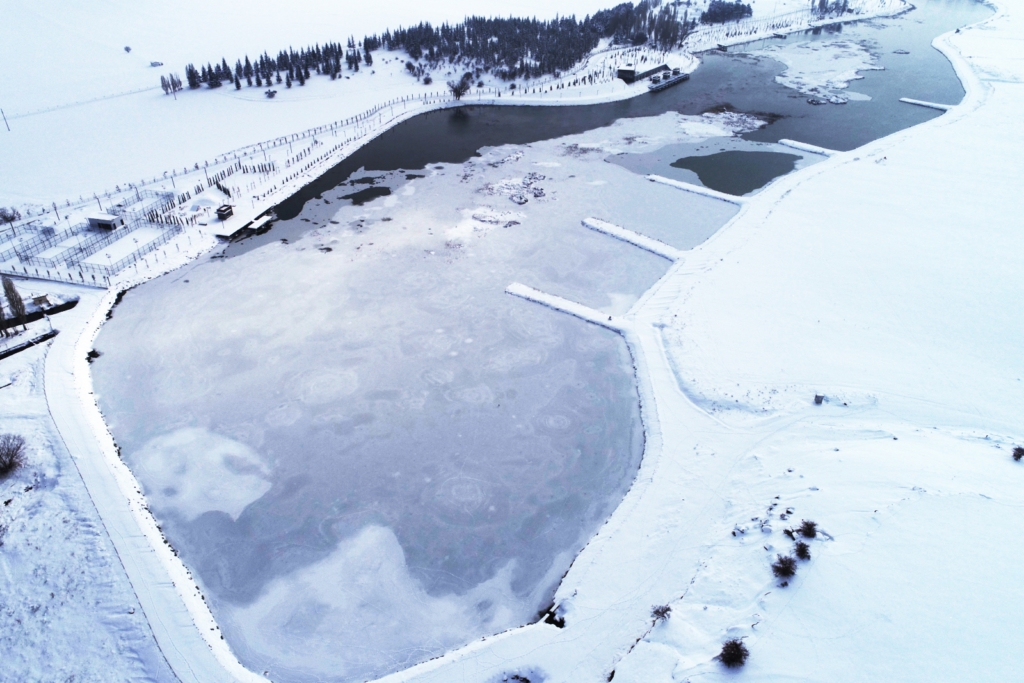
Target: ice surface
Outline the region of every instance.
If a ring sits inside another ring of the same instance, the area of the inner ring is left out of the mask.
[[[148,498],[154,505],[191,521],[209,511],[223,511],[234,520],[248,504],[258,499],[270,489],[267,469],[253,450],[244,444],[199,428],[183,428],[151,440],[136,454],[137,472],[147,483]]]
[[[593,215],[642,232],[648,223],[692,246],[711,233],[705,226],[729,216],[712,200],[681,207],[689,198],[604,161],[609,154],[729,133],[701,118],[666,114],[528,146],[489,149],[462,165],[433,165],[411,182],[403,172],[373,174],[377,187],[392,186],[393,194],[358,207],[338,199],[350,186],[337,187],[267,234],[275,241],[227,259],[209,259],[128,293],[97,341],[96,386],[104,412],[171,540],[198,577],[232,647],[246,664],[282,680],[353,680],[395,671],[477,637],[530,621],[542,609],[575,554],[615,507],[634,476],[643,444],[630,358],[618,335],[504,294],[507,284],[517,280],[611,313],[622,312],[668,268],[668,261],[580,226],[580,219]],[[640,209],[634,199],[641,190],[653,202]]]
[[[754,53],[768,56],[786,64],[787,70],[776,78],[777,82],[811,97],[840,105],[851,99],[858,100],[871,99],[866,95],[845,92],[851,81],[863,78],[859,72],[869,70],[881,70],[876,56],[863,43],[850,40],[791,42],[771,45]]]
[[[684,159],[740,152],[741,156],[722,166],[729,186],[740,186],[744,190],[751,186],[756,191],[773,177],[756,173],[749,162],[751,157],[745,155],[763,153],[780,153],[794,157],[795,169],[799,169],[821,161],[824,157],[818,154],[796,150],[792,148],[774,143],[753,142],[734,137],[729,138],[715,137],[704,141],[672,144],[640,153],[618,155],[608,160],[639,174],[655,174],[696,185],[708,186],[721,191],[732,191],[719,184],[707,185],[696,171],[679,164]]]

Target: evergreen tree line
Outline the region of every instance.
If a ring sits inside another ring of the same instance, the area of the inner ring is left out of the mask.
[[[811,0],[811,7],[812,11],[816,11],[819,15],[823,15],[850,12],[849,7],[848,0],[834,0],[830,3],[829,0]]]
[[[216,88],[226,83],[236,87],[281,84],[292,87],[293,82],[303,85],[315,73],[337,79],[343,70],[358,71],[361,65],[373,66],[372,51],[379,49],[404,50],[413,60],[426,62],[415,69],[421,72],[447,64],[464,63],[476,69],[491,71],[504,80],[537,77],[570,69],[590,53],[602,39],[610,39],[612,43],[638,45],[650,43],[661,49],[674,48],[696,24],[685,12],[679,17],[676,4],[661,6],[662,0],[642,0],[637,5],[627,2],[578,20],[573,16],[544,21],[535,19],[470,17],[455,25],[443,24],[437,28],[428,23],[369,36],[358,42],[351,36],[344,45],[335,42],[294,50],[280,50],[275,58],[265,52],[254,60],[237,59],[233,69],[223,57],[220,63],[196,67],[191,63],[184,68],[189,89]],[[165,87],[165,92],[171,92],[174,87]],[[730,4],[715,0],[711,3]]]
[[[734,2],[728,2],[724,0],[712,0],[709,5],[708,10],[701,14],[701,23],[709,24],[714,23],[724,23],[732,21],[737,21],[752,16],[752,9],[751,5],[746,5],[738,0]]]
[[[237,90],[243,85],[260,87],[283,83],[290,88],[295,81],[302,86],[314,73],[329,76],[335,80],[346,66],[349,70],[358,71],[361,63],[372,67],[373,61],[371,53],[373,40],[369,37],[357,45],[355,39],[350,37],[345,45],[338,43],[331,43],[298,50],[280,51],[275,58],[265,52],[252,61],[248,55],[238,60],[232,69],[224,58],[217,64],[208,64],[197,69],[192,63],[185,67],[186,80],[190,89],[197,89],[205,85],[210,88],[216,88],[226,83],[234,85]]]
[[[570,69],[590,53],[602,38],[609,38],[613,43],[638,45],[650,42],[663,49],[676,46],[692,25],[679,17],[675,5],[660,6],[661,0],[641,0],[640,4],[623,3],[611,9],[600,11],[579,21],[574,16],[545,21],[533,19],[471,17],[458,24],[435,27],[426,22],[406,29],[384,32],[379,41],[388,48],[404,50],[413,60],[424,60],[429,67],[460,62],[495,73],[504,80],[537,77]]]
[[[182,84],[180,78],[175,74],[171,74],[167,76],[161,75],[161,86],[165,94],[168,94],[182,90]]]

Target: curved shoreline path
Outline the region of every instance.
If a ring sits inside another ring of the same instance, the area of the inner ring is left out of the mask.
[[[121,460],[92,395],[92,385],[86,356],[116,296],[116,290],[100,291],[84,287],[80,289],[80,304],[60,317],[61,333],[55,338],[46,357],[44,379],[46,399],[54,423],[83,480],[142,607],[160,649],[175,675],[183,682],[265,681],[242,666],[227,647],[209,610],[184,565],[174,555],[162,535],[131,472]]]

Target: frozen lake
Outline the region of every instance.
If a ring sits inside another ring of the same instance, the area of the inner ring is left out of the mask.
[[[196,575],[230,643],[245,664],[281,680],[360,680],[400,669],[486,634],[532,621],[545,608],[559,579],[628,489],[641,457],[643,436],[629,354],[621,338],[610,332],[503,293],[516,280],[608,312],[622,313],[669,268],[668,261],[580,226],[581,218],[596,216],[688,248],[703,241],[735,212],[735,206],[660,186],[603,159],[612,154],[729,135],[728,118],[666,115],[527,146],[496,147],[463,164],[435,164],[417,174],[375,172],[313,200],[291,222],[302,238],[269,243],[231,258],[208,258],[128,293],[96,342],[103,355],[93,366],[101,407],[167,534]],[[392,187],[392,193],[358,207],[340,198],[368,187]]]
[[[281,207],[274,229],[129,292],[99,335],[93,372],[100,406],[166,533],[195,574],[231,646],[244,664],[279,681],[360,681],[411,666],[471,640],[535,620],[575,556],[608,517],[632,482],[644,446],[630,357],[620,337],[503,292],[514,280],[613,314],[623,313],[668,269],[667,261],[579,226],[590,215],[687,249],[703,242],[734,214],[735,206],[648,182],[640,174],[688,155],[783,150],[768,143],[786,136],[835,148],[849,147],[937,114],[872,95],[843,105],[810,106],[805,95],[775,81],[783,66],[768,57],[709,55],[689,83],[628,102],[577,108],[470,108],[421,116],[382,136]],[[928,2],[910,18],[852,29],[872,33],[877,46],[898,43],[915,55],[940,31],[967,22],[973,4]],[[945,70],[918,90],[905,90],[892,71],[867,71],[857,90],[956,102],[958,86],[948,65],[921,54],[922,69]],[[819,159],[790,150],[797,168]],[[766,113],[767,126],[731,109]]]

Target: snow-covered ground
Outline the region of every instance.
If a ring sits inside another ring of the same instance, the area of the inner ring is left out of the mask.
[[[172,674],[153,638],[147,618],[75,466],[49,415],[42,372],[48,344],[0,360],[0,433],[22,434],[27,443],[27,464],[0,482],[0,616],[4,625],[0,632],[1,679],[9,681],[47,681],[172,680]],[[45,320],[29,324],[29,332],[49,330]],[[61,327],[61,314],[52,318],[57,328]]]
[[[966,104],[935,122],[856,150],[779,182],[756,200],[717,238],[677,269],[635,311],[632,344],[641,359],[641,389],[657,422],[640,480],[612,521],[576,562],[558,596],[568,626],[536,625],[479,643],[395,678],[495,680],[517,670],[536,680],[603,680],[614,666],[617,680],[716,678],[722,671],[710,658],[726,635],[746,636],[755,675],[870,681],[895,675],[886,662],[904,662],[897,673],[904,679],[960,678],[1010,680],[1016,616],[1008,611],[1022,599],[1012,573],[1021,560],[1015,539],[1020,469],[1009,461],[1008,448],[1021,440],[1021,320],[1013,315],[1020,297],[1021,244],[1009,221],[1021,212],[1012,185],[1020,170],[1011,154],[1022,145],[1015,119],[1024,98],[1020,17],[1004,14],[981,29],[965,30],[948,43],[970,90]],[[812,543],[812,559],[784,591],[768,578],[768,556],[790,547],[779,531],[786,508],[797,518],[815,518],[830,535]],[[671,604],[674,616],[648,633],[651,605]],[[815,391],[828,395],[823,407],[808,404]]]

